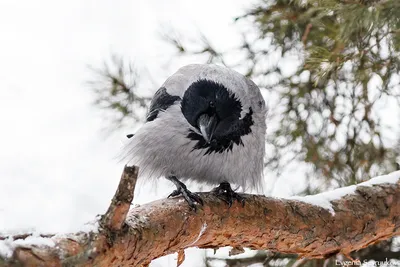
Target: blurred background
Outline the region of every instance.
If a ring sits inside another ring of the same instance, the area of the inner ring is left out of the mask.
[[[258,84],[268,105],[267,134],[265,169],[265,195],[279,197],[311,194],[357,183],[400,169],[400,2],[396,0],[254,0],[186,1],[182,0],[116,1],[101,0],[91,1],[0,0],[0,186],[0,234],[31,232],[69,232],[84,229],[85,224],[105,212],[117,186],[124,163],[118,161],[117,156],[128,135],[142,125],[150,99],[166,78],[182,66],[191,63],[213,63],[228,66],[248,76]],[[229,258],[229,247],[215,251],[194,249],[186,250],[186,259],[182,266],[334,266],[338,256],[325,260],[302,260],[293,255],[248,250],[243,254]],[[371,262],[388,259],[399,264],[400,242],[395,238],[354,253],[350,256]],[[135,192],[135,204],[144,203],[167,196],[174,188],[169,182],[160,179],[157,183],[142,182]],[[154,260],[151,266],[176,266],[176,254]],[[191,184],[190,189],[209,190],[201,185]]]

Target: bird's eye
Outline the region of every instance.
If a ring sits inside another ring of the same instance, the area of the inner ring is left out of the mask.
[[[210,107],[213,108],[215,107],[215,103],[212,101],[210,101],[209,104]]]
[[[217,142],[215,138],[213,138],[210,143],[211,146],[213,147],[217,146]]]

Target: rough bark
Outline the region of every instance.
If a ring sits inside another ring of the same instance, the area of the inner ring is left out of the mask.
[[[257,195],[242,194],[246,199],[245,207],[236,202],[230,208],[211,193],[199,193],[205,203],[195,211],[191,210],[185,201],[180,198],[160,200],[128,210],[133,196],[134,185],[137,177],[137,168],[126,167],[116,194],[108,211],[101,219],[99,232],[87,234],[83,233],[73,234],[63,238],[52,237],[56,243],[56,247],[22,247],[15,249],[12,259],[6,263],[12,266],[147,266],[151,260],[166,254],[178,252],[179,258],[184,259],[183,250],[188,247],[215,248],[227,246],[269,250],[284,253],[297,254],[302,257],[313,258],[325,258],[340,252],[347,256],[351,252],[400,234],[400,184],[382,184],[369,187],[359,186],[355,193],[332,202],[335,212],[334,217],[330,212],[319,207],[293,200],[271,198]]]

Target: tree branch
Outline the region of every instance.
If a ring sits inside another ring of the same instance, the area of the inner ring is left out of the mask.
[[[198,208],[197,212],[192,211],[181,198],[160,200],[134,208],[127,213],[133,194],[134,187],[137,176],[137,168],[126,167],[116,194],[107,212],[100,221],[100,230],[96,233],[82,233],[72,234],[67,237],[48,237],[55,242],[55,246],[41,246],[17,247],[8,263],[9,265],[42,266],[147,266],[152,259],[178,251],[183,258],[182,250],[189,247],[214,248],[227,246],[269,250],[284,253],[297,254],[301,257],[312,258],[324,258],[339,253],[346,255],[380,241],[400,234],[400,183],[388,183],[371,186],[358,186],[354,194],[350,194],[331,202],[335,213],[334,215],[321,207],[294,200],[272,198],[256,195],[242,194],[246,199],[245,208],[236,203],[230,208],[211,193],[199,193],[204,201],[204,206]]]

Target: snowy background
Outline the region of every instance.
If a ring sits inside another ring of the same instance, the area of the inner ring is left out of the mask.
[[[181,33],[204,32],[215,45],[223,49],[235,46],[240,40],[241,36],[234,26],[232,18],[243,13],[244,8],[249,7],[249,1],[229,0],[211,1],[158,0],[134,1],[78,0],[60,1],[0,0],[0,120],[1,124],[0,145],[0,234],[38,231],[44,233],[71,232],[81,229],[85,223],[94,219],[96,215],[104,213],[116,189],[124,164],[115,159],[125,139],[126,129],[107,136],[101,131],[105,126],[101,112],[92,105],[94,96],[84,82],[93,77],[87,65],[98,66],[113,52],[128,58],[134,59],[147,69],[157,86],[148,90],[152,93],[178,66],[165,64],[174,54],[173,50],[161,40],[160,33],[163,27],[177,28]],[[167,196],[174,188],[166,181],[160,181],[155,189],[152,185],[144,185],[135,193],[135,203],[143,203]],[[277,181],[272,177],[266,176],[274,186],[267,191],[274,196],[290,196],[300,181],[297,172],[295,180],[284,176]],[[188,249],[184,266],[202,266],[205,251]],[[176,257],[172,255],[153,262],[152,266],[175,266]],[[199,62],[179,60],[180,65]],[[227,255],[227,249],[222,249],[216,255]]]

